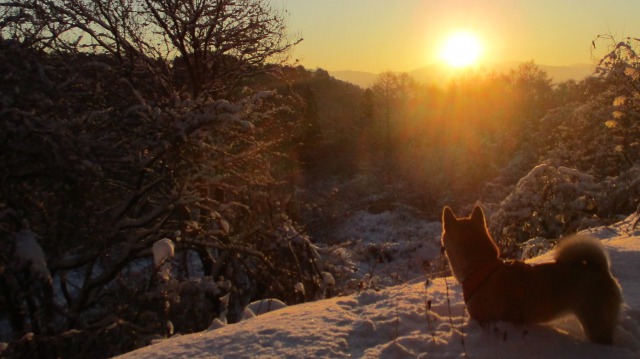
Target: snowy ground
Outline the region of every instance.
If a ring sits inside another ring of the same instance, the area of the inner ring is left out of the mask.
[[[440,250],[441,223],[425,221],[423,216],[410,207],[398,206],[392,209],[377,213],[371,213],[365,210],[357,211],[342,220],[336,227],[333,236],[335,242],[344,244],[330,256],[325,256],[325,260],[330,262],[343,271],[348,278],[338,285],[349,288],[379,288],[406,282],[422,275],[427,271],[433,270]]]
[[[608,248],[612,263],[612,270],[622,286],[625,306],[613,346],[596,345],[587,342],[577,321],[570,317],[546,325],[516,326],[505,323],[496,323],[484,328],[469,318],[464,309],[461,288],[452,277],[431,280],[421,277],[404,284],[377,291],[369,289],[358,294],[287,307],[254,317],[236,324],[212,327],[209,331],[171,338],[127,354],[123,358],[133,358],[256,357],[288,357],[292,358],[337,357],[406,358],[418,357],[441,358],[584,358],[640,358],[640,228],[632,228],[638,216],[632,216],[614,226],[589,230]],[[550,253],[533,260],[538,261],[550,260]]]

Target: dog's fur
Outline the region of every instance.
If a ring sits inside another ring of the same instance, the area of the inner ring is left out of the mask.
[[[566,313],[572,313],[578,318],[588,338],[595,343],[612,344],[614,330],[617,324],[621,302],[621,288],[609,270],[609,261],[602,245],[595,239],[584,237],[576,237],[561,241],[556,249],[555,262],[533,265],[518,261],[502,261],[499,250],[487,231],[484,213],[480,207],[475,207],[470,217],[458,219],[449,207],[445,207],[443,213],[443,226],[442,243],[452,271],[458,282],[462,284],[464,297],[470,316],[481,322],[502,320],[518,324],[546,322]]]

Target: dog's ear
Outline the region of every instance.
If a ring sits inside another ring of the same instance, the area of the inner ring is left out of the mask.
[[[484,213],[481,207],[476,205],[471,215],[471,221],[475,223],[484,226],[482,227],[486,226]]]
[[[446,230],[448,226],[452,223],[457,221],[457,217],[456,216],[451,209],[447,206],[445,206],[443,210],[442,221],[443,225],[443,229]]]

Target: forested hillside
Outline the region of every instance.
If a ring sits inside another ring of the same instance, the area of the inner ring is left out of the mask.
[[[406,74],[383,73],[368,90],[334,79],[323,69],[307,69],[292,62],[288,53],[301,40],[288,33],[281,13],[259,0],[198,2],[196,7],[170,1],[141,2],[134,8],[126,2],[73,0],[62,2],[31,1],[0,4],[0,354],[9,357],[108,357],[150,344],[152,340],[206,329],[214,319],[236,322],[249,302],[272,297],[291,305],[358,290],[346,285],[349,268],[336,259],[347,243],[337,243],[335,232],[355,211],[384,212],[398,207],[426,220],[436,221],[443,205],[467,208],[481,202],[492,216],[492,229],[508,253],[518,252],[518,244],[534,237],[552,238],[593,225],[607,224],[636,210],[640,199],[639,84],[636,41],[598,44],[612,47],[592,78],[555,84],[532,61],[506,73],[466,72],[447,84],[420,84]],[[375,261],[393,261],[393,254],[369,246]]]

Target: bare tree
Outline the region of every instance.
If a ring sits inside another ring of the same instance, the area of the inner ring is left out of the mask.
[[[546,111],[550,109],[553,104],[553,90],[552,81],[548,74],[532,61],[518,65],[518,69],[512,69],[505,77],[510,93],[519,108],[523,111],[522,115],[529,121],[542,117]]]
[[[141,66],[170,90],[186,87],[194,97],[226,94],[244,76],[268,70],[267,63],[280,64],[288,60],[289,52],[301,39],[290,37],[286,29],[285,14],[263,0],[40,0],[21,0],[0,3],[0,11],[6,15],[0,25],[3,37],[14,38],[21,41],[38,42],[41,47],[58,50],[63,49],[86,50],[111,54],[134,71],[133,66]]]
[[[274,297],[293,303],[323,296],[320,256],[287,215],[286,173],[280,169],[294,159],[273,150],[299,130],[299,110],[285,92],[265,91],[234,100],[176,98],[174,102],[157,105],[122,80],[117,68],[100,61],[111,57],[78,55],[71,63],[58,56],[28,48],[15,41],[0,41],[0,91],[3,95],[0,113],[0,251],[0,316],[10,318],[10,332],[1,331],[0,341],[11,342],[2,357],[109,357],[148,343],[153,337],[204,330],[218,316],[238,321],[243,307],[256,298]],[[170,284],[158,279],[159,265],[148,260],[155,242],[170,238],[176,245]],[[293,290],[301,285],[306,289],[302,297]],[[38,242],[42,256],[31,256]],[[228,294],[226,309],[218,298]],[[21,219],[29,219],[29,226],[23,226]],[[41,264],[35,271],[33,258]]]
[[[2,356],[81,357],[111,356],[147,343],[155,336],[184,332],[202,330],[220,315],[236,321],[243,306],[255,298],[277,297],[290,302],[314,299],[323,294],[320,257],[287,216],[280,167],[294,159],[273,150],[297,132],[301,116],[287,89],[239,94],[221,100],[246,76],[266,71],[285,60],[293,44],[285,30],[283,16],[264,1],[144,0],[0,0],[0,154],[0,309],[0,316],[10,317],[11,333],[0,332],[0,341],[12,341]],[[171,283],[158,282],[156,265],[148,261],[154,243],[167,238],[176,243]],[[21,237],[15,234],[29,229],[24,238],[41,245],[49,280],[33,277],[29,256],[18,257]],[[254,89],[272,86],[263,78],[256,77]],[[304,298],[292,291],[300,283],[306,288]],[[226,293],[226,309],[218,299]],[[22,226],[20,219],[29,219],[30,227]]]
[[[385,166],[388,170],[394,167],[394,155],[399,143],[397,136],[398,129],[401,127],[401,123],[406,122],[406,113],[407,103],[410,97],[416,93],[416,85],[415,80],[405,73],[397,74],[390,72],[385,72],[380,74],[371,88],[372,94],[377,106],[377,111],[380,115],[379,124],[384,135],[383,144],[385,160]]]

